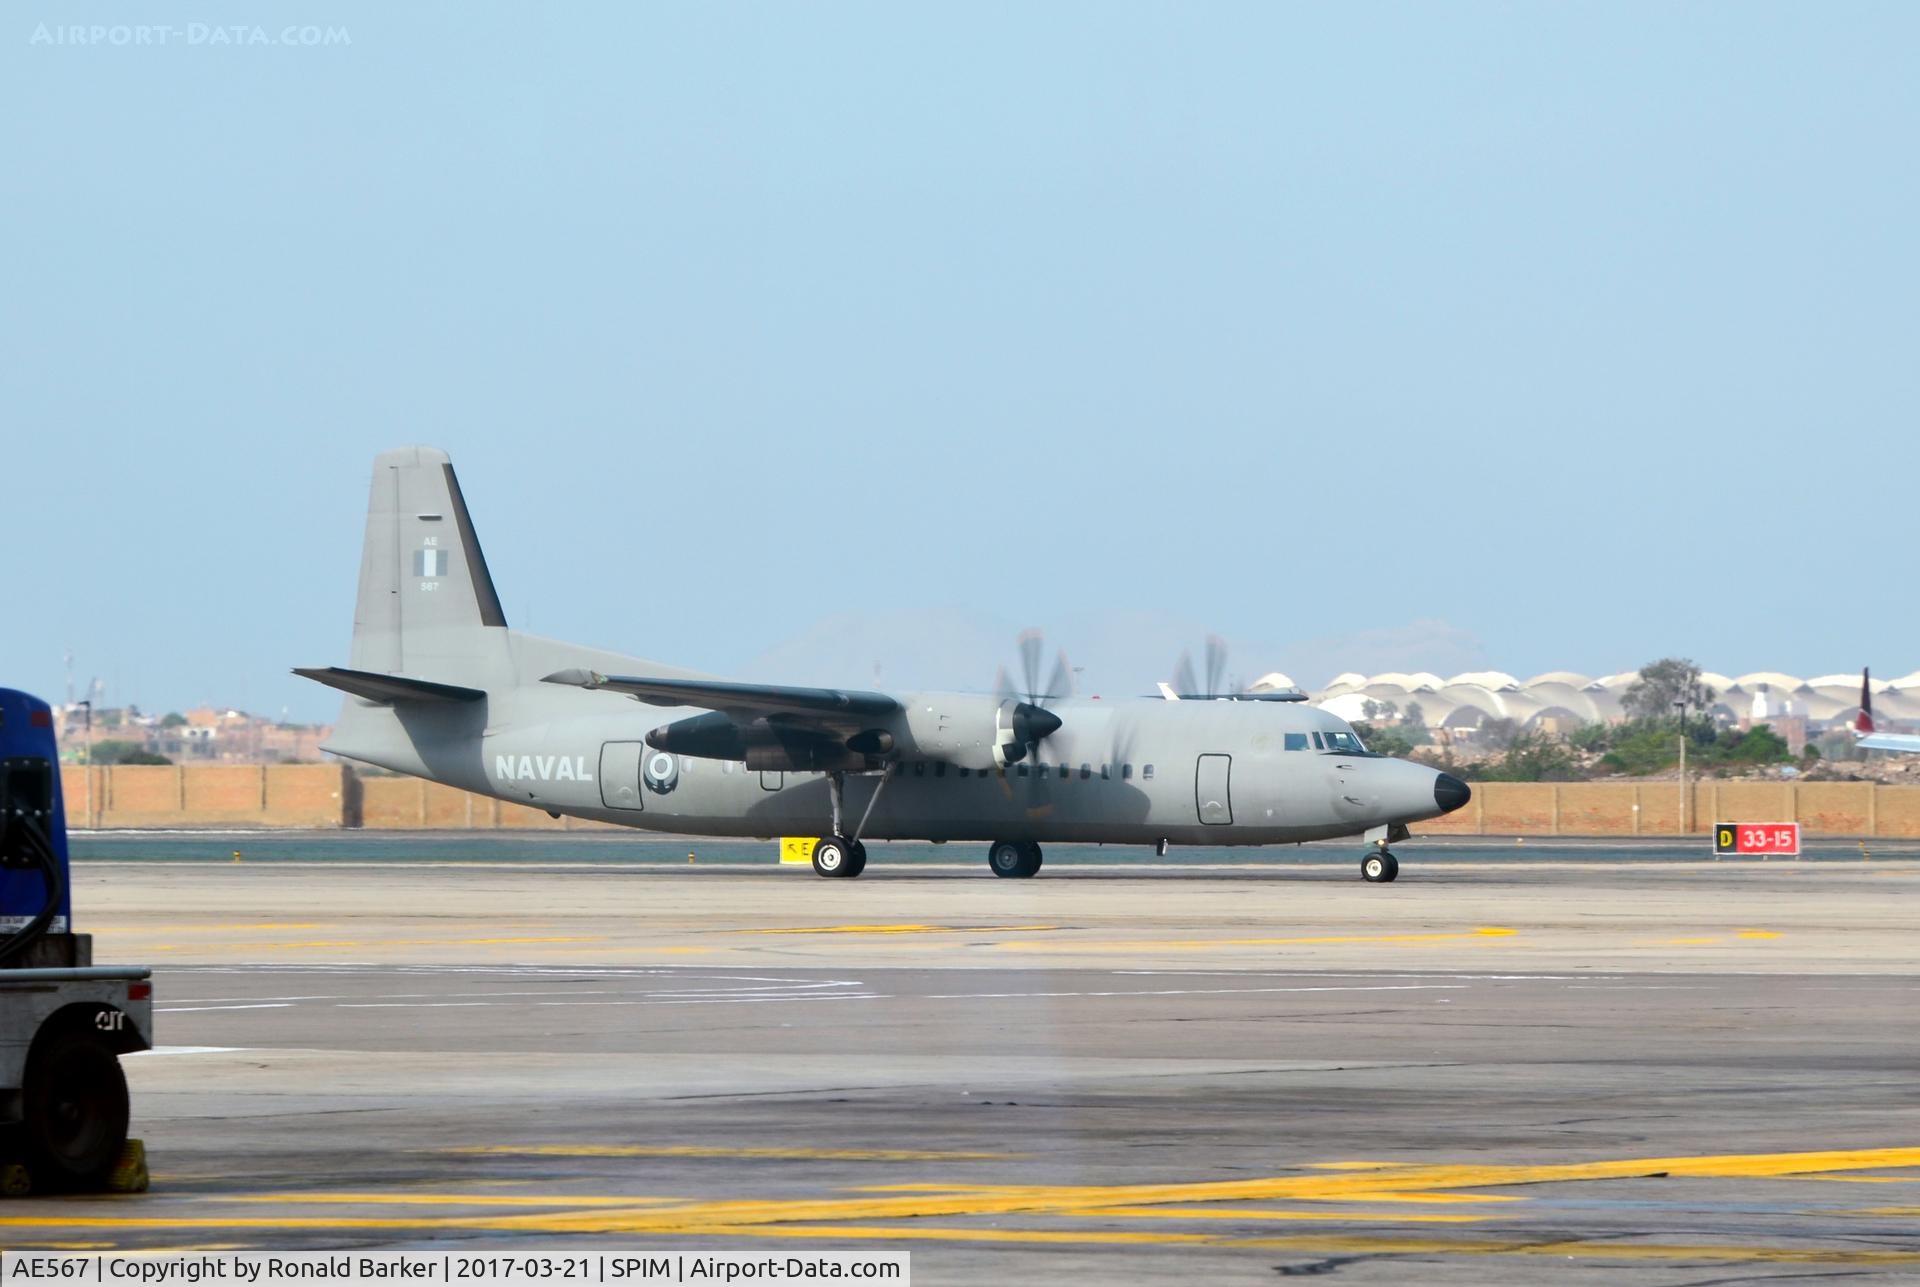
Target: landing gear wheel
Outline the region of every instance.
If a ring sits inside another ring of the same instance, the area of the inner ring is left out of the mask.
[[[1368,854],[1363,860],[1361,868],[1363,877],[1368,883],[1388,883],[1394,881],[1397,877],[1399,869],[1397,858],[1385,849],[1376,853]]]
[[[867,852],[863,842],[856,840],[849,842],[849,851],[848,862],[842,874],[850,879],[861,875],[867,862]]]
[[[127,1086],[115,1052],[92,1032],[75,1028],[51,1034],[36,1044],[25,1073],[22,1095],[23,1118],[19,1132],[35,1191],[97,1191],[103,1189],[125,1145],[129,1121]]]
[[[817,875],[824,877],[845,877],[855,875],[864,863],[864,851],[857,860],[855,844],[840,836],[828,836],[816,840],[812,854],[812,865]]]
[[[1024,878],[1033,876],[1041,867],[1043,858],[1040,846],[1034,842],[999,841],[990,846],[988,860],[991,869],[997,877]]]

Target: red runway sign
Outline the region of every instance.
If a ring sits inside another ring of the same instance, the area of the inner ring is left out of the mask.
[[[1798,823],[1776,823],[1772,824],[1717,824],[1714,833],[1716,855],[1773,855],[1796,856],[1800,854],[1800,829]]]

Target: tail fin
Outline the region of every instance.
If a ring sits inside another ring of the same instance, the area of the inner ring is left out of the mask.
[[[349,665],[355,670],[392,675],[411,675],[480,687],[499,677],[508,655],[505,618],[448,454],[434,448],[412,447],[382,453],[375,458]]]
[[[1853,731],[1859,736],[1870,735],[1876,731],[1874,720],[1872,715],[1870,681],[1868,668],[1863,668],[1860,709],[1852,725]]]

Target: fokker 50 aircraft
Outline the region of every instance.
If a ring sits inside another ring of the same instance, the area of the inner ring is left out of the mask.
[[[1371,882],[1393,881],[1399,867],[1387,844],[1407,837],[1407,824],[1442,815],[1467,803],[1470,789],[1451,774],[1369,752],[1347,723],[1303,702],[1072,698],[1057,694],[889,693],[734,682],[509,630],[448,455],[427,447],[384,452],[375,459],[349,666],[295,671],[349,694],[327,749],[340,756],[560,814],[667,832],[739,837],[816,836],[811,861],[820,876],[857,877],[867,861],[863,838],[987,841],[991,871],[1006,878],[1034,876],[1046,841],[1141,845],[1256,845],[1363,836],[1362,875]]]
[[[1865,749],[1920,753],[1920,735],[1912,734],[1881,733],[1877,731],[1872,711],[1869,669],[1863,668],[1860,710],[1853,723],[1858,746]]]

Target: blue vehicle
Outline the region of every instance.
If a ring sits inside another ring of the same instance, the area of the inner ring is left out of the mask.
[[[0,1191],[13,1197],[30,1192],[88,1191],[109,1188],[128,1148],[129,1101],[119,1055],[151,1048],[152,986],[148,969],[93,967],[90,937],[73,932],[66,830],[52,712],[45,702],[16,690],[0,689]]]

